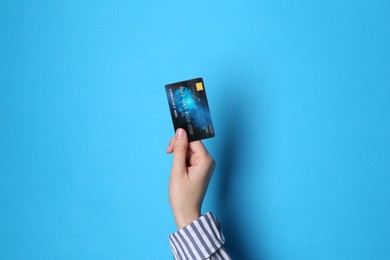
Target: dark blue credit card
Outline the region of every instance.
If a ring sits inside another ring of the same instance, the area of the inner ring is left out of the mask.
[[[210,138],[215,136],[213,124],[212,123],[204,85],[202,77],[190,80],[169,84],[165,86],[172,119],[175,131],[179,128],[185,129],[187,133],[190,142],[203,139]]]

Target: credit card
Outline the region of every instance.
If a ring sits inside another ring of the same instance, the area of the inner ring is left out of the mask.
[[[187,133],[190,142],[203,139],[210,138],[215,136],[214,129],[211,119],[210,113],[203,80],[202,78],[197,78],[170,84],[165,86],[167,96],[172,119],[175,132],[179,128],[185,129]]]

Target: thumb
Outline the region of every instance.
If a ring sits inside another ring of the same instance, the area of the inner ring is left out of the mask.
[[[186,172],[186,158],[188,146],[188,140],[187,135],[185,130],[181,128],[178,128],[176,132],[176,133],[173,150],[174,152],[173,160],[172,169],[174,172],[178,172],[180,174]]]

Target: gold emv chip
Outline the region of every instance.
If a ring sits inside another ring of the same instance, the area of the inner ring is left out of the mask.
[[[197,82],[196,85],[196,90],[198,91],[202,91],[203,90],[203,86],[202,82]]]

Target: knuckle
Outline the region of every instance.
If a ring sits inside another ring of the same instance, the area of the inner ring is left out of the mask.
[[[208,154],[205,159],[205,160],[208,165],[208,166],[213,167],[215,167],[216,163],[212,156],[209,154]]]
[[[216,166],[216,162],[213,158],[211,164],[212,169],[215,169]]]
[[[175,142],[174,149],[175,152],[179,153],[183,153],[187,151],[187,145],[185,144]]]

